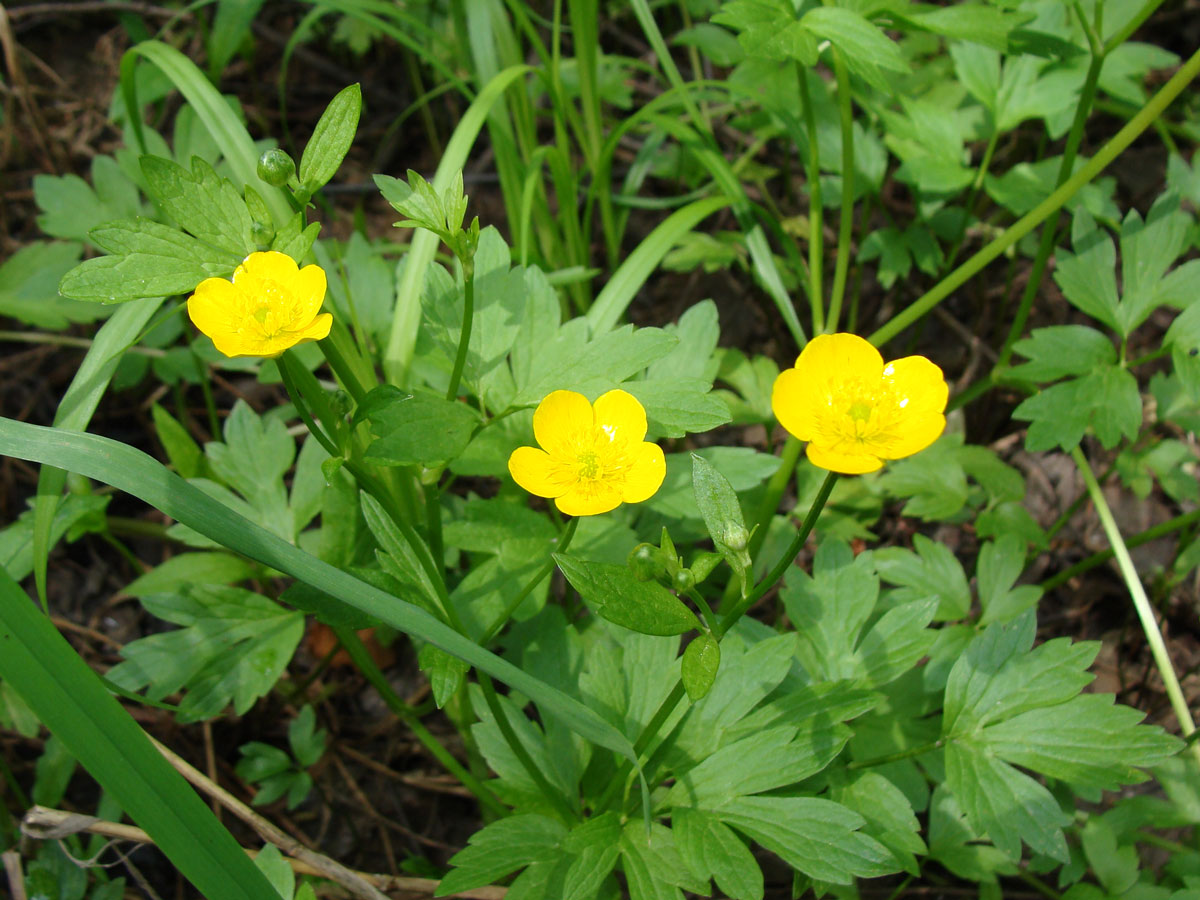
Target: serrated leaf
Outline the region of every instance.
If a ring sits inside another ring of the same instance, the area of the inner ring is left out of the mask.
[[[647,439],[653,440],[659,437],[679,438],[691,433],[702,433],[729,422],[731,418],[728,407],[722,399],[711,392],[712,382],[698,379],[683,378],[670,380],[640,380],[622,383],[622,387],[638,399],[645,408],[648,420]]]
[[[180,592],[143,597],[142,603],[152,614],[184,627],[132,641],[121,648],[125,661],[108,671],[108,679],[130,691],[148,687],[147,696],[154,701],[187,687],[177,718],[184,723],[213,717],[231,702],[239,715],[247,711],[254,701],[273,688],[290,660],[303,632],[304,614],[285,609],[265,597],[241,589],[212,585],[194,585]]]
[[[124,302],[129,300],[189,293],[207,277],[229,277],[242,258],[234,254],[210,246],[173,228],[141,218],[114,222],[94,228],[90,234],[94,242],[113,255],[87,260],[64,275],[59,284],[59,292],[70,298],[106,303]]]
[[[992,623],[1009,621],[1036,604],[1042,593],[1042,589],[1035,585],[1013,586],[1025,567],[1025,542],[1015,535],[1007,534],[983,546],[979,554],[976,573],[982,614],[980,624],[987,625]]]
[[[143,597],[151,594],[183,590],[188,586],[198,584],[227,585],[253,577],[256,572],[255,567],[242,558],[227,553],[215,552],[179,553],[140,576],[124,588],[123,593],[133,597]]]
[[[1012,413],[1013,417],[1031,422],[1025,443],[1029,452],[1038,452],[1058,447],[1068,451],[1077,446],[1087,430],[1091,429],[1106,450],[1115,447],[1123,437],[1133,439],[1140,429],[1142,418],[1141,397],[1135,377],[1125,369],[1114,365],[1098,366],[1090,373],[1079,378],[1055,384],[1024,400]]]
[[[431,644],[424,644],[418,654],[418,665],[429,679],[430,685],[438,709],[443,708],[459,689],[469,668],[467,664],[437,647]]]
[[[1055,381],[1061,378],[1086,374],[1099,366],[1114,364],[1117,360],[1116,351],[1108,337],[1097,330],[1084,325],[1066,325],[1034,329],[1030,337],[1016,342],[1013,350],[1030,361],[1011,368],[1007,375],[1012,378],[1040,383]]]
[[[714,814],[686,807],[672,810],[672,827],[677,847],[684,862],[697,878],[714,879],[719,889],[734,900],[762,900],[764,893],[763,875],[754,857],[742,841]]]
[[[228,252],[239,258],[243,258],[258,249],[253,236],[253,221],[244,200],[230,181],[217,175],[212,166],[199,157],[191,159],[192,172],[188,171],[171,160],[153,156],[143,156],[140,160],[141,168],[151,194],[178,225],[205,243]]]
[[[847,68],[881,91],[890,91],[893,85],[881,71],[908,73],[909,66],[898,46],[866,18],[850,10],[831,6],[820,6],[809,10],[802,18],[801,24],[818,37],[829,41],[843,53]]]
[[[639,819],[627,823],[621,834],[620,843],[622,862],[632,900],[679,900],[679,887],[694,893],[708,895],[708,879],[697,878],[684,863],[676,847],[672,830],[656,822],[650,824],[648,833],[645,823]]]
[[[679,635],[701,627],[698,619],[678,598],[656,583],[638,581],[628,567],[584,560],[555,552],[553,557],[572,587],[605,619],[643,634],[665,636]]]
[[[522,814],[504,818],[485,827],[471,836],[468,846],[449,859],[452,869],[439,883],[434,895],[439,897],[468,890],[486,885],[531,863],[553,859],[559,852],[559,846],[568,830],[556,820],[536,814]]]
[[[19,249],[0,266],[0,316],[8,316],[33,327],[54,330],[64,329],[72,322],[90,322],[107,315],[108,311],[94,304],[66,298],[59,293],[59,284],[62,278],[77,266],[81,252],[80,244],[63,242],[34,242]]]
[[[919,876],[919,867],[915,858],[916,854],[925,855],[928,851],[920,835],[920,825],[906,796],[889,780],[877,771],[857,772],[852,782],[836,786],[831,792],[830,798],[863,816],[867,823],[863,830],[890,850],[900,865],[911,874]]]
[[[963,618],[970,609],[971,595],[965,572],[954,554],[946,545],[935,542],[920,534],[913,536],[914,553],[897,547],[883,548],[874,552],[873,558],[877,572],[885,582],[901,586],[891,594],[898,602],[910,602],[935,597],[939,601],[935,620],[953,620]]]
[[[311,193],[325,185],[336,172],[353,141],[362,107],[361,88],[357,83],[344,88],[332,99],[319,120],[310,139],[304,149],[298,170],[298,177],[303,186]]]

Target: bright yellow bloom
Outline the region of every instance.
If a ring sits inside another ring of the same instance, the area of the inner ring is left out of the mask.
[[[333,316],[320,312],[327,286],[325,272],[318,265],[308,265],[301,270],[290,256],[276,251],[251,253],[234,272],[231,280],[210,277],[199,284],[187,302],[188,315],[199,330],[212,339],[217,349],[227,357],[251,356],[275,357],[296,344],[324,339],[329,333]]]
[[[521,447],[512,453],[507,467],[517,484],[534,495],[554,499],[559,511],[572,516],[594,515],[610,511],[623,502],[641,502],[654,495],[665,478],[665,458],[662,449],[655,443],[643,441],[648,427],[645,411],[638,400],[624,390],[612,390],[599,397],[593,406],[582,394],[561,389],[545,396],[533,415],[534,436],[541,448]]]
[[[806,452],[810,461],[818,467],[844,474],[859,474],[879,470],[885,461],[911,456],[934,442],[944,430],[948,388],[940,368],[922,356],[909,356],[884,365],[881,354],[867,340],[852,334],[819,335],[806,345],[793,368],[782,371],[774,383],[771,407],[782,426],[795,437],[808,442]]]

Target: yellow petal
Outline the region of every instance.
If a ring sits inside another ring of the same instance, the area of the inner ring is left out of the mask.
[[[818,336],[808,343],[798,358],[795,367],[802,377],[823,381],[857,378],[872,382],[882,377],[883,360],[878,350],[865,339],[848,332]]]
[[[262,355],[255,352],[248,341],[239,334],[231,332],[209,335],[218,351],[227,357],[232,358],[244,356],[253,356]]]
[[[281,285],[288,285],[297,275],[298,267],[295,261],[288,255],[277,251],[258,251],[250,254],[234,272],[233,283],[237,285],[241,278],[248,276],[255,279],[265,279],[274,281]]]
[[[573,391],[557,390],[546,396],[537,407],[533,417],[533,427],[535,438],[540,446],[554,456],[574,456],[586,441],[589,447],[593,439],[594,421],[592,406],[583,395]]]
[[[621,495],[621,501],[629,503],[635,503],[647,500],[659,489],[665,477],[665,458],[663,450],[659,445],[649,442],[641,442],[633,453],[633,460],[627,472]]]
[[[810,440],[817,433],[817,424],[816,417],[823,405],[823,397],[813,390],[814,385],[811,380],[806,382],[804,378],[794,367],[781,372],[774,383],[771,402],[772,409],[780,424],[791,434],[801,440]]]
[[[897,459],[912,455],[933,443],[945,429],[944,411],[948,398],[948,386],[939,367],[924,357],[912,356],[891,362],[884,370],[884,382],[895,401],[894,424],[890,431],[893,437],[879,453],[886,459]]]
[[[319,315],[306,327],[299,332],[296,343],[301,343],[322,340],[328,336],[331,329],[333,316],[327,312]]]
[[[809,460],[817,467],[843,474],[862,474],[878,470],[882,467],[882,462],[878,457],[866,454],[846,454],[817,444],[809,443],[806,449],[806,454]]]
[[[531,447],[519,447],[511,455],[508,462],[508,469],[515,482],[526,491],[537,496],[549,498],[560,497],[573,487],[575,480],[572,473],[564,467],[557,465],[546,451]]]
[[[602,514],[615,508],[621,503],[621,492],[609,481],[581,481],[567,492],[555,500],[555,504],[562,513],[573,516],[582,516]]]
[[[647,429],[647,419],[644,407],[634,396],[623,390],[615,389],[601,395],[594,404],[595,425],[603,430],[611,442],[622,441],[636,443],[644,441]]]
[[[230,281],[220,278],[210,278],[201,282],[187,301],[187,311],[190,319],[199,330],[210,337],[228,332],[236,328],[231,323],[236,320],[238,313],[238,298],[236,290]]]
[[[297,317],[300,322],[306,322],[319,313],[327,290],[326,274],[320,266],[310,264],[299,270],[292,282],[292,289],[295,293]]]

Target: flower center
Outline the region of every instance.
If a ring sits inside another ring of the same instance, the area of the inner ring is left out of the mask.
[[[872,404],[861,400],[851,404],[848,410],[848,415],[854,420],[858,422],[865,422],[869,420],[873,409]]]
[[[598,454],[592,450],[587,450],[578,454],[576,463],[577,467],[578,475],[581,479],[596,479],[599,475],[601,466]]]

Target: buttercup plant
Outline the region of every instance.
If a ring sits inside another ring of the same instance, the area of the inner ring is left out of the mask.
[[[374,176],[401,229],[382,241],[321,237],[319,215],[336,205],[326,187],[353,146],[363,100],[356,84],[335,95],[298,158],[256,142],[212,80],[166,42],[134,46],[121,69],[130,148],[93,169],[100,217],[81,230],[61,206],[75,181],[41,181],[42,227],[62,240],[59,291],[80,304],[121,304],[100,328],[51,428],[0,418],[0,453],[44,464],[32,510],[0,534],[23,548],[0,572],[0,726],[26,736],[43,723],[106,789],[100,817],[119,806],[211,900],[319,895],[271,851],[252,860],[175,769],[225,803],[230,793],[155,745],[122,706],[147,702],[181,729],[225,715],[278,723],[311,738],[268,789],[305,809],[327,801],[308,784],[353,744],[368,713],[328,716],[366,681],[394,716],[363,733],[399,730],[455,781],[454,809],[480,826],[456,854],[412,845],[438,883],[404,884],[442,896],[503,884],[513,900],[681,900],[684,894],[762,900],[769,896],[902,896],[971,883],[988,899],[1019,885],[1051,900],[1186,900],[1200,868],[1192,796],[1200,758],[1187,698],[1157,623],[1199,562],[1195,437],[1200,420],[1196,171],[1174,154],[1166,190],[1146,212],[1122,211],[1100,171],[1157,121],[1168,149],[1197,127],[1185,114],[1163,115],[1200,66],[1127,43],[1158,3],[848,4],[731,1],[673,36],[645,0],[629,5],[662,77],[662,93],[626,110],[621,86],[652,81],[644,62],[600,51],[597,8],[571,1],[548,24],[515,0],[461,46],[460,15],[432,16],[418,31],[433,49],[413,65],[455,95],[454,122],[434,175]],[[140,497],[174,523],[132,530],[171,545],[166,561],[140,566],[122,594],[174,628],[148,628],[99,679],[18,584],[28,575],[43,605],[53,541],[91,529],[130,560],[124,528],[86,478]],[[1108,536],[1171,705],[1167,716],[1150,694],[1132,694],[1155,718],[1088,687],[1099,644],[1039,630],[1040,598],[1107,561],[1096,553],[1045,577],[1089,501]],[[125,357],[176,389],[151,415],[167,463],[85,429],[123,354],[141,341],[155,352]],[[632,303],[660,269],[733,269],[739,296],[691,304],[673,323],[621,324]],[[371,840],[345,861],[288,840],[242,803],[229,805],[352,897],[382,900]],[[1069,453],[1088,493],[1043,519],[1007,455]],[[1029,269],[1024,296],[987,284],[989,302],[1014,301],[1001,335],[991,307],[946,333],[928,313],[974,277],[1001,279]],[[721,345],[719,309],[746,309],[760,294],[778,316],[772,358]],[[186,98],[171,142],[141,120],[141,63],[155,64]],[[1105,497],[1122,484],[1179,514],[1125,539]],[[948,412],[999,390],[1020,425],[947,427]],[[419,46],[408,11],[348,5],[356,26]],[[1124,544],[1174,537],[1176,548],[1146,591]],[[229,403],[214,370],[284,382]],[[1099,106],[1129,120],[1104,146],[1081,148]],[[976,326],[963,345],[995,365],[972,382],[945,345]],[[494,164],[501,203],[481,205],[463,169]],[[429,700],[399,695],[388,657],[422,671]],[[1033,304],[1052,253],[1063,304],[1049,315]],[[278,734],[247,755],[242,773],[283,758]],[[202,447],[187,396],[197,386],[210,416]],[[1146,71],[1180,64],[1152,98],[1142,94]],[[299,648],[316,623],[337,641],[327,652]],[[1014,156],[1034,143],[1014,129],[1045,133],[1046,159]],[[1162,797],[1114,793],[1155,777]],[[687,79],[671,47],[692,66],[729,77]],[[824,246],[827,209],[838,208],[837,246]],[[670,212],[628,227],[649,206]],[[727,232],[700,230],[719,212]],[[986,264],[1009,253],[1009,275]],[[1161,868],[1141,847],[1172,855]],[[1053,218],[1067,209],[1069,241]]]

